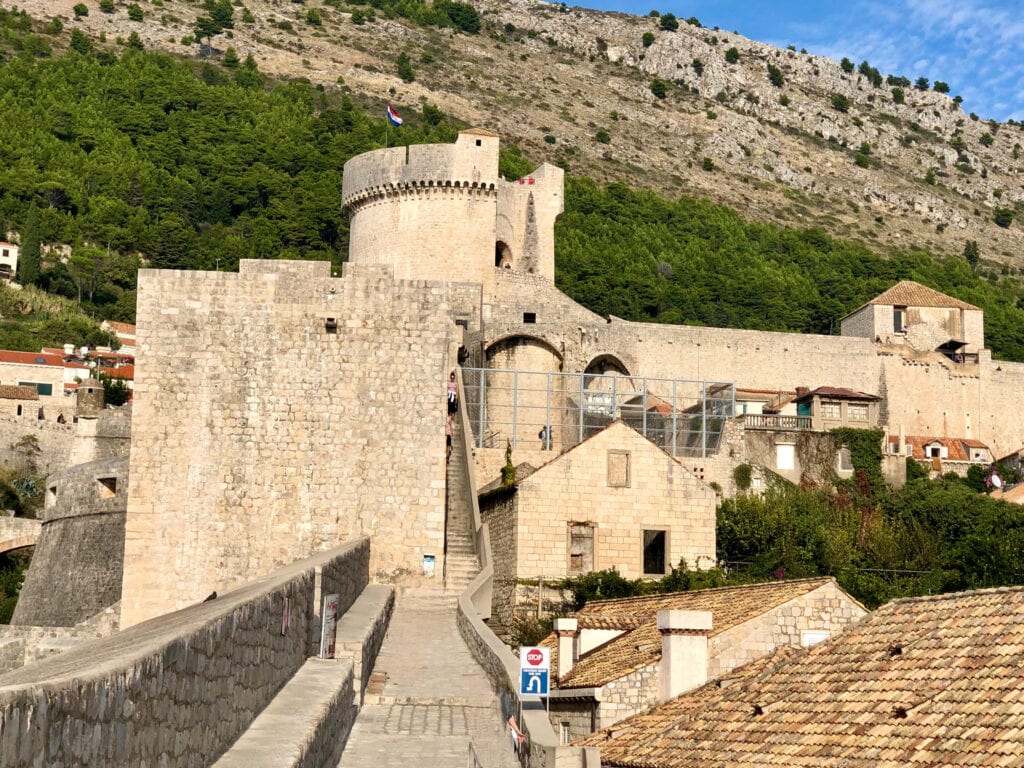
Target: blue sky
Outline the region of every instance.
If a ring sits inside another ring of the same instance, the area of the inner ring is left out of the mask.
[[[745,0],[575,0],[571,5],[645,15],[653,9],[673,13],[682,20],[695,15],[705,27],[715,26],[784,48],[789,45],[838,60],[846,56],[858,64],[865,59],[883,73],[901,75],[914,80],[921,76],[949,83],[952,94],[961,94],[965,112],[975,112],[983,118],[1024,120],[1024,3],[1020,0],[800,0],[785,1]]]

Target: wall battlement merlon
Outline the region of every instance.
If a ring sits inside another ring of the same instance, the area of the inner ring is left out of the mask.
[[[355,210],[373,203],[396,199],[406,199],[412,197],[420,197],[426,194],[443,195],[455,192],[488,198],[497,197],[497,186],[493,183],[488,184],[462,179],[426,180],[425,179],[393,182],[388,184],[363,188],[349,195],[343,195],[342,209],[345,214],[350,216]]]

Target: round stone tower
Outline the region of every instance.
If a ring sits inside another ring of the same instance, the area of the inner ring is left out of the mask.
[[[104,409],[104,385],[98,379],[88,378],[79,384],[76,394],[76,414],[78,418],[97,418]]]

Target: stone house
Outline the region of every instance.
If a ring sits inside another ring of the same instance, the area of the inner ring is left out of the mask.
[[[6,350],[0,350],[0,384],[21,387],[32,387],[37,391],[38,399],[33,417],[42,420],[55,421],[61,414],[69,422],[74,416],[74,403],[66,398],[69,380],[73,381],[76,372],[84,377],[88,375],[88,366],[70,366],[66,364],[62,355],[43,352],[38,353]]]
[[[565,452],[505,488],[496,482],[480,490],[481,517],[488,523],[494,557],[495,584],[492,615],[503,625],[511,619],[517,578],[554,580],[615,567],[626,578],[662,576],[683,560],[691,568],[705,568],[715,564],[715,539],[716,493],[674,458],[619,420]]]
[[[0,241],[0,280],[11,281],[16,279],[19,255],[20,250],[18,245],[7,242]]]
[[[812,390],[798,388],[795,401],[798,415],[811,417],[810,428],[817,431],[826,431],[837,428],[847,427],[861,429],[871,429],[879,426],[879,397],[846,388],[822,386]]]
[[[679,768],[701,765],[732,766],[844,766],[848,768],[902,768],[910,766],[1024,765],[1022,698],[1024,690],[1024,627],[1019,619],[1024,607],[1024,589],[1016,587],[897,600],[881,607],[857,625],[807,650],[782,649],[704,686],[575,743],[599,748],[601,766]]]
[[[835,635],[868,613],[831,578],[816,578],[590,602],[572,618],[555,620],[555,633],[544,642],[551,647],[557,688],[551,693],[550,708],[552,723],[567,740],[603,728],[732,671],[785,646],[809,646]]]
[[[979,352],[984,348],[983,325],[983,312],[980,308],[946,295],[913,281],[902,281],[841,319],[841,335],[846,336],[861,336],[888,344],[905,344],[918,351],[938,351],[959,362],[977,362]]]
[[[888,454],[915,459],[924,468],[937,476],[950,472],[966,477],[968,468],[972,465],[987,465],[993,462],[992,452],[985,443],[974,439],[930,436],[901,436],[889,435],[887,442]]]
[[[0,413],[21,417],[30,417],[34,419],[37,417],[39,396],[36,388],[32,386],[3,385],[0,388]]]

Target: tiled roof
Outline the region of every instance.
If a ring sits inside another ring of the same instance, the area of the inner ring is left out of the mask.
[[[951,308],[971,310],[978,310],[979,308],[916,282],[907,280],[898,283],[867,303],[873,305],[908,306],[946,308]]]
[[[132,324],[109,320],[105,322],[108,327],[118,335],[135,336],[136,334],[136,326]]]
[[[1024,505],[1024,483],[1019,483],[1009,488],[1002,488],[994,490],[990,495],[993,499]]]
[[[832,578],[816,578],[663,594],[621,599],[589,602],[576,616],[581,629],[625,629],[624,633],[579,658],[569,673],[557,683],[559,688],[583,688],[600,686],[659,660],[661,656],[661,637],[656,625],[657,612],[664,610],[689,610],[712,611],[713,618],[712,636],[730,629],[793,599],[802,596],[831,582]],[[552,667],[557,669],[557,651],[553,651]],[[552,635],[548,644],[555,645]]]
[[[4,350],[0,350],[0,363],[6,363],[24,365],[45,365],[63,367],[64,363],[63,356],[54,354]]]
[[[811,399],[816,395],[834,399],[865,400],[876,401],[881,399],[877,396],[845,388],[831,387],[822,386],[803,395],[795,398],[795,402],[799,402]]]
[[[38,391],[34,386],[0,385],[0,399],[13,400],[39,400]]]
[[[911,445],[913,450],[912,458],[919,460],[924,460],[931,457],[925,456],[924,447],[931,444],[938,443],[947,448],[947,455],[944,460],[951,461],[971,461],[970,449],[977,448],[989,451],[989,447],[985,444],[973,439],[926,436],[904,436],[905,443]],[[898,436],[889,435],[889,444],[898,444],[899,440]],[[984,461],[990,461],[987,457]]]
[[[840,635],[804,651],[774,654],[749,666],[734,684],[722,688],[715,682],[577,742],[601,747],[601,765],[644,768],[690,768],[716,766],[887,768],[932,768],[967,765],[1024,766],[1024,610],[1024,588],[1018,587],[903,600],[890,603]]]
[[[459,133],[467,134],[498,138],[500,135],[484,128],[471,127],[471,128],[464,129]]]
[[[134,365],[123,365],[117,367],[109,368],[104,371],[107,376],[114,379],[134,380]]]

